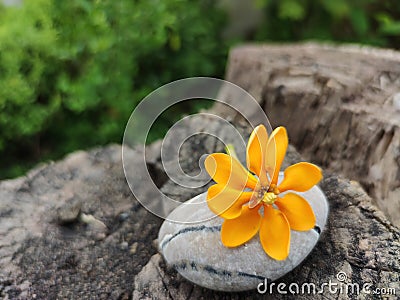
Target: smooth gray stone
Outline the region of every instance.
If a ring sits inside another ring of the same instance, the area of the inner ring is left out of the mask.
[[[316,186],[304,193],[299,193],[307,199],[312,207],[316,216],[316,228],[307,232],[291,231],[291,241],[289,257],[283,261],[278,261],[271,258],[265,253],[260,244],[258,234],[247,243],[236,248],[228,248],[223,245],[220,239],[220,230],[223,219],[214,215],[209,209],[206,202],[206,193],[201,194],[186,202],[174,210],[170,215],[171,219],[176,219],[176,215],[179,214],[179,219],[187,221],[187,223],[173,223],[167,220],[163,223],[158,236],[159,249],[168,264],[173,266],[183,277],[201,286],[211,289],[223,291],[241,291],[254,289],[266,278],[271,281],[279,278],[289,272],[302,262],[316,245],[320,233],[325,226],[328,214],[328,203],[321,190]],[[199,205],[191,206],[190,203],[204,203],[199,209]],[[201,223],[195,220],[210,219]]]

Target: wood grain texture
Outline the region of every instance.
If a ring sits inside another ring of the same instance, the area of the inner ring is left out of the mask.
[[[273,126],[283,125],[288,128],[290,141],[306,159],[317,163],[327,169],[351,179],[359,181],[378,206],[394,224],[400,226],[400,111],[395,98],[400,96],[400,52],[356,46],[346,46],[336,47],[327,45],[307,44],[251,46],[244,46],[233,49],[230,55],[226,78],[251,93],[264,108]],[[217,105],[215,112],[233,114]]]

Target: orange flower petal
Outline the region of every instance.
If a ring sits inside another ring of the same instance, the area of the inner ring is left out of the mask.
[[[308,202],[304,198],[299,195],[292,193],[288,193],[283,197],[278,199],[275,203],[288,220],[291,229],[301,231],[307,231],[314,228],[316,222],[316,218],[312,209]]]
[[[308,190],[318,183],[322,178],[322,172],[320,168],[313,164],[305,162],[301,162],[288,167],[284,172],[284,179],[278,187],[279,191],[282,192],[289,190],[295,190],[293,191],[303,192]]]
[[[249,202],[252,196],[253,192],[245,192],[238,190],[233,189],[226,186],[222,184],[215,184],[208,189],[207,199],[207,203],[211,211],[225,219],[233,219],[238,217],[241,213],[242,207],[245,203]]]
[[[257,181],[255,177],[244,168],[238,160],[233,157],[223,153],[215,153],[208,156],[205,161],[205,167],[208,173],[217,183],[229,186],[238,190],[242,190],[246,187],[253,189],[256,187]]]
[[[255,128],[250,136],[247,146],[246,153],[247,168],[258,176],[263,176],[265,172],[265,164],[264,160],[266,148],[268,140],[268,134],[266,129],[264,125],[260,125]]]
[[[277,260],[282,260],[286,259],[289,254],[290,242],[290,227],[288,221],[283,213],[269,205],[264,205],[264,216],[261,223],[260,232],[260,238],[261,244],[265,252],[271,257]]]
[[[225,220],[222,225],[221,232],[221,240],[224,246],[229,247],[235,247],[243,244],[250,240],[258,231],[260,227],[261,221],[261,216],[258,211],[258,208],[251,209],[247,206],[243,206],[240,216],[234,219]]]
[[[279,172],[287,150],[288,144],[288,139],[287,132],[285,128],[281,126],[276,128],[272,133],[269,139],[267,144],[266,155],[266,162],[265,160],[266,167],[271,179],[271,183],[276,184],[278,179]]]

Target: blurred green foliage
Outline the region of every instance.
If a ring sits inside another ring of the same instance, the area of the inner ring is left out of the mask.
[[[180,78],[195,76],[209,76],[222,77],[230,42],[222,38],[224,30],[231,23],[240,22],[240,14],[229,21],[218,5],[219,1],[205,0],[23,0],[23,5],[0,8],[0,178],[20,175],[36,162],[45,159],[55,159],[73,150],[114,142],[121,143],[124,127],[135,105],[150,92],[164,84]],[[248,0],[257,7],[261,19],[247,34],[230,37],[236,42],[251,41],[282,41],[318,40],[360,43],[400,49],[400,3],[396,0]],[[188,102],[182,106],[170,108],[160,119],[151,133],[150,140],[160,137],[172,123],[184,113],[189,113],[204,106],[203,102]],[[229,5],[235,5],[236,1],[225,1],[225,11],[229,10]]]
[[[321,40],[341,42],[359,43],[385,47],[400,48],[400,2],[396,0],[302,0],[254,0],[258,9],[263,11],[263,21],[255,31],[252,39],[263,41],[267,40],[280,41]]]
[[[18,175],[32,162],[42,159],[55,158],[76,149],[113,142],[121,143],[124,127],[135,105],[150,92],[163,84],[181,78],[193,76],[222,76],[227,48],[223,46],[217,29],[222,26],[223,16],[214,6],[213,1],[179,0],[101,0],[24,0],[23,5],[14,7],[0,7],[0,155],[0,178]],[[196,108],[191,106],[172,109],[158,123],[149,140],[160,136],[177,116]]]

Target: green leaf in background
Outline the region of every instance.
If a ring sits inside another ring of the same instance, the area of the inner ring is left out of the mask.
[[[304,18],[305,14],[305,10],[304,6],[299,2],[301,1],[291,0],[282,0],[279,5],[279,18],[283,19],[296,20],[301,20]]]
[[[321,2],[324,8],[335,18],[342,18],[347,16],[350,14],[351,8],[349,2],[350,1],[342,0],[333,0],[335,1],[329,0],[322,0]]]
[[[100,1],[84,0],[24,0],[22,5],[14,7],[0,7],[0,151],[0,177],[14,176],[16,171],[26,169],[38,160],[57,158],[73,150],[114,142],[120,143],[126,122],[133,109],[148,93],[162,85],[177,79],[193,76],[222,76],[228,46],[220,39],[220,30],[223,26],[223,16],[211,1],[179,0],[104,0]],[[159,123],[156,137],[160,138],[170,125],[172,120],[193,109],[186,107],[176,108]]]
[[[378,21],[379,25],[379,30],[382,34],[387,35],[399,35],[400,33],[400,21],[394,20],[389,14],[385,13],[378,13],[376,16],[376,20]]]
[[[366,35],[369,29],[369,21],[366,12],[361,9],[355,8],[357,9],[352,10],[350,14],[350,20],[355,32],[359,35],[362,36]]]

